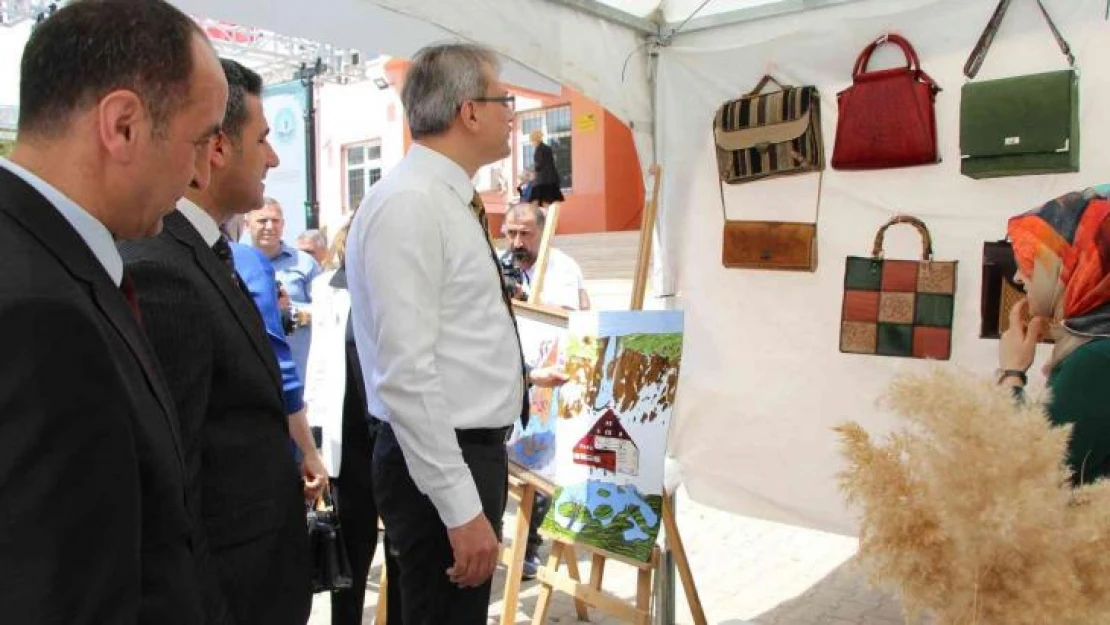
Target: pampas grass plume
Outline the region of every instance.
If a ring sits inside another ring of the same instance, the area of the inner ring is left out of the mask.
[[[938,368],[928,374],[902,376],[894,382],[882,403],[906,422],[902,428],[880,441],[872,438],[859,424],[849,423],[836,427],[848,465],[839,476],[841,490],[860,514],[860,547],[857,557],[873,583],[891,589],[900,597],[910,623],[928,615],[939,625],[1086,625],[1110,623],[1110,484],[1102,482],[1073,489],[1065,460],[1070,427],[1053,427],[1045,414],[1043,401],[1015,402],[1009,391],[963,370]]]

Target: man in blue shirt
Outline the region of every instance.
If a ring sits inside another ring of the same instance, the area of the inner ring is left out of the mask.
[[[236,270],[246,285],[263,319],[269,340],[277,358],[282,378],[283,396],[287,414],[294,414],[304,409],[304,386],[300,373],[297,369],[283,329],[278,302],[278,291],[273,268],[263,254],[252,247],[237,243],[230,243]]]
[[[302,376],[306,368],[311,336],[311,282],[321,271],[319,264],[309,255],[285,243],[282,239],[284,228],[283,208],[275,198],[266,197],[263,207],[248,214],[246,220],[253,245],[270,261],[276,279],[287,292],[292,308],[288,311],[294,322],[294,330],[287,339],[298,371]]]

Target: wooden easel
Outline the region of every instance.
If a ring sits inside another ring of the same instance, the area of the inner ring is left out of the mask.
[[[530,289],[528,302],[532,304],[539,304],[539,299],[545,280],[551,243],[558,225],[560,203],[555,203],[544,209],[539,210],[545,210],[545,224],[535,265],[535,269]]]
[[[663,563],[662,550],[656,545],[648,562],[641,562],[591,546],[580,544],[540,531],[552,541],[551,555],[536,576],[542,586],[533,617],[533,625],[541,625],[546,621],[552,594],[557,590],[574,597],[578,620],[588,620],[588,606],[593,606],[637,625],[648,625],[651,619],[654,578]],[[512,546],[503,552],[503,560],[508,568],[501,625],[515,623],[524,555],[534,498],[537,491],[550,495],[554,490],[552,485],[522,469],[517,468],[509,492],[520,501]],[[671,495],[664,493],[662,519],[666,542],[673,555],[696,625],[703,625],[707,623],[677,524]],[[642,219],[637,268],[633,284],[631,310],[642,310],[650,264],[653,235],[657,214],[661,169],[657,166],[651,171],[654,177],[653,190]],[[637,595],[634,604],[601,589],[607,561],[621,562],[638,569]],[[591,567],[589,584],[582,583],[577,564],[576,547],[591,554]],[[564,561],[568,567],[565,575],[558,571]],[[546,250],[547,232],[541,253]]]

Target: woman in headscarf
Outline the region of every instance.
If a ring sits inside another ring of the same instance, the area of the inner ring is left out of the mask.
[[[1051,394],[1047,408],[1054,424],[1073,424],[1068,460],[1075,484],[1085,484],[1110,474],[1110,339],[1110,249],[1110,184],[1064,195],[1039,208],[1010,220],[1008,230],[1018,269],[1017,280],[1024,284],[1027,296],[1011,310],[1011,323],[1000,343],[1001,384],[1012,387],[1019,395],[1026,384],[1026,373],[1034,362],[1037,342],[1046,335],[1055,341],[1051,358],[1044,368]]]

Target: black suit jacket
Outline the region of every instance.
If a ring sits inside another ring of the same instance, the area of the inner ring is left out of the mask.
[[[548,144],[542,142],[535,146],[533,162],[534,170],[534,185],[548,185],[560,183],[560,177],[556,166],[552,149]]]
[[[17,621],[40,624],[110,623],[193,624],[201,621],[201,604],[194,572],[183,463],[172,402],[157,362],[122,294],[80,236],[46,199],[16,176],[0,168],[0,343],[5,351],[0,360],[0,615]]]
[[[304,625],[312,603],[304,505],[299,474],[294,461],[277,362],[255,304],[234,282],[229,272],[181,212],[174,212],[165,219],[163,232],[156,238],[120,245],[126,267],[134,279],[145,328],[164,367],[178,411],[186,462],[191,507],[198,520],[198,547],[200,574],[204,584],[207,623]]]

